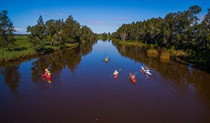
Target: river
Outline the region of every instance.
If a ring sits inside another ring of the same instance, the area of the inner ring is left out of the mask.
[[[151,56],[146,53],[146,49],[134,46],[125,46],[116,44],[109,41],[97,40],[99,41],[88,44],[80,44],[77,48],[59,51],[53,53],[47,54],[21,61],[11,62],[0,66],[0,121],[3,123],[37,123],[39,122],[62,123],[141,123],[194,123],[206,123],[210,122],[210,74],[172,61],[163,61],[157,56]],[[51,82],[41,76],[46,68],[50,69],[52,76]],[[151,77],[140,71],[142,66],[149,67],[152,75]],[[129,79],[129,72],[136,73],[136,83],[132,83]],[[112,75],[115,70],[120,70],[118,78],[114,79]],[[109,62],[104,61],[105,56],[110,58]]]

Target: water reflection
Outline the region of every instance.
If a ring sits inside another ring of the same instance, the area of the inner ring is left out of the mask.
[[[39,56],[32,62],[31,69],[32,73],[31,71],[32,82],[36,82],[41,79],[45,69],[48,68],[53,75],[58,74],[63,70],[61,69],[67,68],[72,72],[74,72],[77,68],[77,67],[80,63],[82,59],[82,56],[84,56],[91,52],[92,50],[92,46],[97,42],[95,41],[91,41],[93,42],[84,43],[77,45],[79,46],[73,49],[68,49],[56,51],[52,53]],[[21,75],[19,71],[19,65],[25,60],[18,60],[16,61],[7,63],[6,65],[0,65],[3,67],[0,67],[0,74],[2,74],[3,75],[5,84],[8,85],[11,90],[11,91],[16,92],[18,91],[18,85],[20,81]],[[31,59],[33,58],[27,58],[27,60]]]
[[[50,54],[43,55],[37,58],[32,64],[32,69],[31,67],[32,73],[32,78],[34,82],[40,79],[40,75],[43,74],[44,70],[47,68],[49,69],[52,74],[52,78],[53,76],[53,74],[59,74],[62,70],[63,69],[67,67],[72,73],[76,70],[82,59],[82,56],[86,55],[90,52],[92,51],[92,47],[95,42],[91,43],[85,43],[81,44],[77,47],[73,49],[70,49],[60,50]]]
[[[8,86],[12,92],[16,93],[18,90],[18,85],[20,81],[21,75],[19,71],[19,65],[10,65],[2,68],[0,68],[0,72],[4,77],[4,81],[7,86],[8,84]]]
[[[151,122],[160,122],[164,121],[168,122],[172,121],[177,122],[206,122],[210,120],[208,117],[210,104],[209,93],[209,74],[189,67],[184,65],[181,65],[171,61],[163,62],[159,59],[159,56],[153,57],[147,55],[146,48],[133,47],[114,44],[118,50],[109,42],[103,42],[99,41],[92,51],[92,45],[86,44],[80,44],[77,48],[57,51],[53,53],[40,56],[35,59],[25,62],[4,66],[0,69],[1,73],[0,80],[5,81],[0,84],[1,93],[0,94],[0,99],[3,99],[0,105],[2,121],[8,122],[23,121],[28,122],[36,120],[36,122],[44,121],[51,122],[68,122],[70,117],[71,122],[92,122],[96,119],[102,122]],[[42,74],[47,66],[52,74],[52,84],[42,80]],[[141,65],[150,67],[152,76],[149,76],[139,71]],[[129,72],[136,73],[137,80],[135,85],[129,81]],[[113,79],[113,73],[115,69],[120,71],[118,79]],[[108,62],[104,61],[104,53],[112,59]],[[18,90],[18,94],[11,94],[8,85],[13,92]],[[17,76],[9,75],[14,70]],[[111,121],[103,119],[113,119]],[[11,86],[12,83],[16,86]],[[42,111],[40,115],[40,110]]]
[[[210,85],[209,81],[210,79],[210,75],[204,71],[201,71],[193,68],[185,65],[179,64],[175,62],[171,61],[164,61],[160,59],[160,56],[156,56],[156,57],[148,55],[146,51],[147,51],[148,48],[144,47],[132,46],[120,45],[114,42],[113,43],[116,47],[118,51],[121,55],[129,58],[135,61],[140,63],[140,65],[144,65],[149,67],[153,73],[154,73],[152,77],[154,77],[158,74],[157,73],[164,77],[165,77],[174,81],[176,84],[177,85],[183,88],[188,88],[191,86],[195,87],[199,90],[200,94],[205,95],[210,101]],[[161,51],[162,50],[158,51],[161,52]]]

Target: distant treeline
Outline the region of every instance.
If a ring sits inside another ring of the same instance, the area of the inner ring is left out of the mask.
[[[43,18],[40,14],[40,17],[39,17],[36,25],[27,27],[27,32],[30,33],[26,35],[28,36],[28,41],[33,44],[33,49],[34,47],[36,51],[37,50],[44,48],[44,45],[47,44],[53,46],[58,46],[61,48],[65,48],[68,43],[86,42],[96,40],[98,36],[94,33],[92,31],[89,27],[85,26],[81,26],[76,20],[74,20],[72,16],[70,16],[64,21],[63,19],[53,20],[54,19],[48,20],[44,23]],[[2,10],[2,12],[0,12],[0,48],[8,48],[10,51],[14,46],[15,48],[15,43],[16,39],[13,37],[15,36],[14,32],[16,31],[14,27],[12,22],[7,15],[7,10]]]
[[[76,20],[74,20],[72,16],[70,16],[64,21],[63,19],[55,20],[52,19],[47,21],[46,20],[45,24],[41,15],[38,20],[36,25],[27,27],[27,32],[30,32],[29,39],[29,41],[33,43],[38,49],[42,47],[43,47],[45,41],[46,44],[46,42],[53,46],[65,47],[65,44],[69,43],[82,42],[86,41],[86,42],[95,40],[97,39],[97,35],[94,33],[92,31],[89,27],[85,26],[81,26]]]
[[[82,26],[75,20],[74,20],[72,16],[70,16],[64,21],[63,19],[53,20],[53,19],[45,21],[44,23],[43,18],[41,15],[38,19],[37,24],[33,26],[28,26],[27,29],[28,34],[14,34],[15,30],[16,31],[14,26],[12,22],[8,16],[7,15],[7,10],[3,10],[0,14],[0,53],[1,51],[0,58],[0,63],[19,59],[34,56],[38,54],[41,54],[46,53],[65,48],[72,48],[78,46],[79,42],[89,42],[83,45],[87,45],[91,44],[97,40],[97,34],[93,33],[91,29],[90,28],[86,26]]]
[[[98,35],[98,39],[107,40],[109,40],[111,37],[111,33],[109,31],[108,33],[104,32],[105,33],[97,34]]]
[[[123,24],[116,32],[112,33],[113,40],[117,39],[123,41],[132,41],[139,42],[147,44],[151,44],[155,46],[168,48],[169,49],[171,48],[177,50],[183,50],[189,54],[189,59],[193,59],[194,61],[201,62],[206,64],[210,64],[210,54],[209,56],[210,50],[210,8],[202,21],[199,19],[198,15],[202,10],[202,8],[198,6],[191,6],[188,10],[184,11],[179,11],[174,13],[170,13],[165,16],[165,18],[153,18],[143,21],[139,21],[128,24]]]

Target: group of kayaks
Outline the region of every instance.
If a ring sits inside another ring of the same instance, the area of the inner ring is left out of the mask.
[[[132,74],[130,71],[129,76],[129,80],[130,78],[131,82],[136,83],[136,75],[137,71],[135,74]],[[142,70],[141,68],[140,72],[144,72],[146,74],[151,76],[153,74],[151,74],[149,69],[147,68],[143,68],[145,67],[141,66]],[[115,79],[119,77],[118,76],[119,73],[116,69],[113,74],[113,76]],[[121,70],[121,69],[120,68],[120,70]]]
[[[45,72],[46,73],[42,74],[42,77],[46,78],[47,80],[51,82],[51,77],[52,79],[50,71],[49,71],[46,67]],[[151,76],[153,74],[151,74],[149,69],[148,68],[144,68],[142,65],[141,68],[140,72],[144,72],[146,74]],[[131,82],[136,83],[136,75],[135,75],[137,72],[134,74],[133,75],[130,71],[129,76],[129,80],[130,78]],[[119,74],[120,69],[121,70],[120,68],[117,72],[117,70],[114,71],[113,76],[116,80],[117,79]],[[109,57],[107,57],[104,59],[107,63],[109,61]]]

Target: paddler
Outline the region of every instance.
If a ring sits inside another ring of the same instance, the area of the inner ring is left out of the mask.
[[[45,70],[45,76],[47,76],[49,72],[47,68]]]
[[[135,74],[130,73],[132,81],[133,80],[135,80],[135,76],[136,78]]]
[[[50,71],[46,68],[45,70],[45,74],[43,75],[51,77],[51,75]]]
[[[109,59],[109,57],[106,57],[105,60],[107,63]]]
[[[118,75],[118,71],[116,69],[113,74],[114,75]]]

